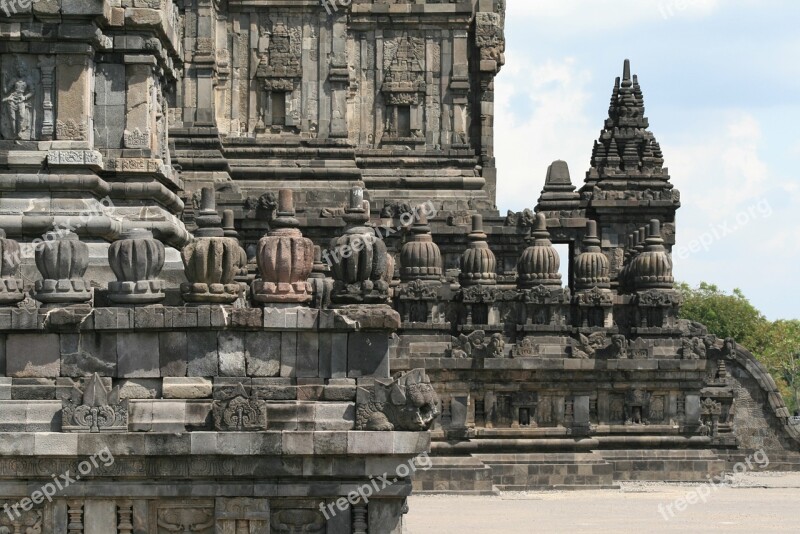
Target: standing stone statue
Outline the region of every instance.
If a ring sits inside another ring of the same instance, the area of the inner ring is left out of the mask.
[[[2,134],[5,139],[14,140],[31,140],[31,113],[33,93],[28,93],[28,85],[26,81],[22,79],[18,79],[14,84],[12,90],[3,98],[2,121]]]

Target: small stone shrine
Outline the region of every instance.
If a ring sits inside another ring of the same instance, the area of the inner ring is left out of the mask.
[[[502,216],[495,205],[494,82],[505,61],[505,0],[7,0],[0,10],[0,532],[59,534],[242,533],[399,534],[411,490],[480,493],[529,488],[609,487],[621,479],[705,480],[752,450],[764,448],[777,465],[797,464],[799,434],[768,372],[735,340],[719,340],[701,325],[680,320],[671,259],[680,200],[647,119],[640,84],[626,61],[582,186],[574,185],[565,161],[550,165],[537,206]]]

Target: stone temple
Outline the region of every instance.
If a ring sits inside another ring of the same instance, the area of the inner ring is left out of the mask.
[[[493,145],[494,82],[504,62],[504,0],[1,0],[0,19],[0,533],[400,533],[410,491],[482,494],[511,489],[608,487],[627,479],[694,481],[718,474],[754,450],[765,449],[777,469],[798,466],[798,433],[768,371],[733,339],[719,340],[702,325],[679,319],[681,297],[674,287],[671,255],[680,200],[646,116],[642,89],[628,62],[613,87],[610,106],[583,183],[575,186],[566,163],[557,160],[547,169],[541,196],[526,211],[501,215],[495,205],[497,178]],[[569,257],[560,257],[554,245],[568,245]]]

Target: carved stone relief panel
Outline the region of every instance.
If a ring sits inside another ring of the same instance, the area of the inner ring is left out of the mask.
[[[52,99],[53,83],[53,61],[43,57],[41,63],[38,56],[18,54],[3,54],[1,73],[2,79],[1,89],[0,134],[4,140],[36,140],[40,138],[47,110],[49,136],[53,133]]]
[[[150,521],[151,525],[148,531],[158,534],[170,534],[188,532],[200,534],[215,534],[215,510],[213,501],[160,501],[150,504]]]

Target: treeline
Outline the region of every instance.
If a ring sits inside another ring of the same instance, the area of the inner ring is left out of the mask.
[[[720,290],[717,286],[703,282],[695,289],[684,283],[677,288],[684,294],[684,302],[681,312],[681,318],[697,321],[707,326],[710,332],[721,338],[731,337],[745,347],[769,369],[778,384],[787,405],[792,413],[800,409],[800,320],[787,320],[769,321],[745,296],[738,288],[730,294]]]

